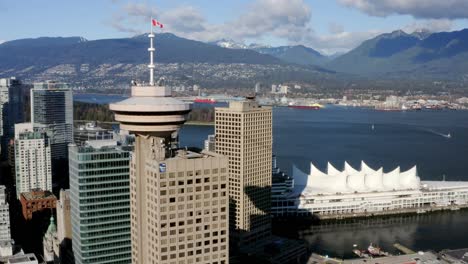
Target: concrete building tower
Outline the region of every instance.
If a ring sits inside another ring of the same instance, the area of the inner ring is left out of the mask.
[[[215,120],[216,152],[229,157],[229,183],[230,207],[230,230],[232,243],[252,248],[252,245],[259,246],[271,236],[270,207],[270,197],[272,181],[272,108],[260,107],[253,97],[245,101],[230,103],[229,108],[215,108]]]
[[[54,252],[58,258],[60,263],[75,263],[74,260],[72,246],[72,232],[71,219],[70,190],[64,190],[60,190],[59,199],[56,204],[57,226],[57,241],[59,244],[58,252]]]
[[[38,128],[33,128],[31,123],[15,124],[15,174],[17,198],[19,199],[21,194],[38,189],[45,191],[52,191],[51,151],[49,143],[49,139],[44,131]]]
[[[115,119],[120,122],[121,129],[125,129],[136,135],[135,150],[131,158],[130,183],[131,217],[132,263],[156,263],[160,264],[171,263],[228,263],[228,232],[227,159],[215,153],[207,152],[197,153],[183,149],[178,149],[178,132],[191,108],[190,105],[171,97],[171,89],[164,86],[163,80],[154,82],[153,43],[154,35],[152,31],[149,35],[151,42],[150,51],[150,85],[136,85],[132,87],[132,98],[110,105],[110,109],[115,112]]]
[[[61,189],[59,196],[59,199],[56,204],[57,220],[57,236],[60,244],[67,239],[71,240],[72,236],[71,219],[70,193],[70,190],[65,190]]]

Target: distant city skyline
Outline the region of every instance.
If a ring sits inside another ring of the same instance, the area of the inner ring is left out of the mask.
[[[158,1],[152,0],[130,1],[117,0],[66,2],[55,0],[48,1],[46,6],[42,2],[24,0],[0,3],[0,23],[7,26],[0,33],[0,42],[24,38],[34,38],[44,36],[80,36],[90,40],[96,39],[129,37],[149,30],[149,17],[153,16],[165,25],[163,32],[170,32],[182,37],[203,41],[215,41],[223,38],[248,43],[257,43],[274,46],[294,44],[302,44],[328,54],[346,51],[355,47],[365,40],[379,34],[400,29],[410,32],[423,28],[433,31],[446,31],[457,30],[468,27],[468,2],[461,0],[446,1],[428,0],[410,0],[398,2],[387,0],[378,1],[364,0],[268,0],[210,1],[206,0],[192,1],[175,0],[171,1]]]

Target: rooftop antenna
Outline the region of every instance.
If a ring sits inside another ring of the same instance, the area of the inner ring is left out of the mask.
[[[155,35],[153,31],[153,27],[157,22],[152,17],[151,19],[151,28],[150,33],[148,36],[150,39],[150,48],[148,48],[148,50],[150,53],[150,63],[148,66],[148,67],[150,70],[150,86],[154,86],[154,69],[155,67],[154,62],[154,58],[153,60],[155,49],[153,45]]]

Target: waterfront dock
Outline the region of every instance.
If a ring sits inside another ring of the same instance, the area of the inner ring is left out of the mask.
[[[360,212],[345,214],[346,213],[334,214],[314,214],[314,218],[315,217],[320,220],[336,220],[356,218],[362,218],[378,216],[402,215],[409,214],[415,214],[428,213],[442,211],[450,210],[452,211],[457,210],[464,209],[468,208],[468,204],[463,204],[461,205],[435,206],[420,207],[410,208],[406,208],[390,210],[370,212]]]
[[[392,245],[400,251],[406,254],[415,254],[416,252],[398,243],[396,243]]]
[[[327,256],[323,256],[315,253],[312,253],[312,254],[307,262],[307,264],[338,264],[343,263],[344,260],[336,258],[332,258]]]

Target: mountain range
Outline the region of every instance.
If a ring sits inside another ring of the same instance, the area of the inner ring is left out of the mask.
[[[419,31],[409,34],[401,30],[377,36],[364,42],[356,48],[340,56],[326,56],[311,48],[302,45],[273,47],[255,44],[245,45],[228,40],[206,43],[182,38],[170,33],[158,34],[156,38],[156,62],[161,63],[190,64],[190,67],[177,67],[178,71],[183,72],[180,78],[190,78],[197,69],[195,64],[222,65],[226,73],[213,73],[221,80],[237,78],[233,72],[229,73],[228,65],[234,65],[243,71],[245,76],[236,76],[245,80],[256,81],[254,76],[270,76],[273,80],[280,75],[284,80],[291,76],[300,81],[305,76],[316,74],[331,74],[336,78],[352,75],[370,78],[436,79],[458,80],[468,78],[468,29],[458,31],[434,33]],[[97,77],[107,73],[128,77],[141,75],[146,69],[144,65],[148,63],[148,39],[145,34],[129,38],[94,40],[87,40],[81,37],[44,37],[33,39],[23,39],[10,41],[0,44],[0,76],[16,75],[35,80],[39,76],[53,77],[58,72],[64,79],[68,73],[80,79],[80,75],[94,73]],[[130,69],[136,65],[140,65],[136,73]],[[255,74],[247,73],[254,70]]]
[[[302,65],[313,65],[320,66],[331,60],[333,58],[321,54],[321,53],[311,48],[300,45],[286,46],[272,47],[267,45],[263,45],[254,43],[248,45],[243,43],[237,42],[233,40],[229,39],[223,39],[208,43],[210,44],[225,48],[232,49],[248,49],[256,51],[262,54],[270,55],[288,63],[292,63]]]
[[[324,65],[324,67],[340,72],[355,74],[372,77],[379,77],[383,76],[401,78],[401,77],[413,79],[423,78],[436,79],[458,79],[468,77],[468,29],[451,32],[430,33],[421,31],[408,34],[401,30],[386,34],[380,35],[372,39],[366,41],[356,48]]]
[[[6,42],[0,45],[0,69],[6,67],[27,67],[32,66],[39,67],[63,64],[106,64],[129,63],[148,63],[148,39],[146,35],[140,35],[130,38],[94,40],[90,41],[80,37],[56,38],[45,37],[34,39],[23,39]],[[158,34],[155,44],[157,50],[155,60],[162,63],[181,63],[185,62],[206,63],[236,63],[259,64],[282,64],[281,60],[246,49],[227,49],[200,42],[178,37],[170,33]]]

